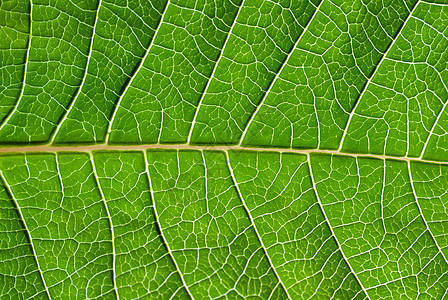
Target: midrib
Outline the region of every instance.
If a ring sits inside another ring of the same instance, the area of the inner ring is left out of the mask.
[[[97,144],[95,145],[60,145],[28,145],[20,146],[18,145],[5,147],[0,144],[0,154],[13,153],[27,153],[50,152],[81,152],[104,151],[144,151],[150,149],[194,150],[213,150],[217,151],[242,150],[269,152],[277,152],[303,154],[311,154],[316,153],[337,155],[361,158],[389,159],[409,162],[420,162],[444,165],[448,165],[448,161],[441,161],[429,160],[420,158],[370,154],[354,153],[348,153],[336,150],[310,149],[271,148],[234,146],[216,145],[209,145],[198,146],[186,144],[151,144],[129,145],[117,145]]]

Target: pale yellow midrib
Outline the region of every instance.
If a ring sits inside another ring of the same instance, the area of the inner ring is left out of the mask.
[[[144,151],[150,149],[162,149],[185,150],[213,150],[217,151],[244,150],[270,152],[277,152],[303,154],[313,154],[317,153],[347,156],[352,157],[363,158],[388,159],[409,162],[419,162],[444,165],[448,165],[448,161],[437,161],[411,157],[402,157],[386,155],[355,153],[348,153],[336,150],[310,149],[271,148],[256,147],[228,146],[222,145],[198,146],[186,144],[152,144],[130,145],[117,145],[97,144],[95,145],[74,145],[66,146],[42,145],[20,146],[11,146],[3,147],[0,144],[0,154],[13,153],[64,152],[81,152],[104,151]]]

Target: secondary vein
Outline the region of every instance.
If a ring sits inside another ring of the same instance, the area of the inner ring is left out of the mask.
[[[228,33],[221,50],[215,64],[212,72],[209,78],[201,96],[195,111],[194,117],[193,117],[190,129],[187,140],[187,143],[190,143],[191,138],[193,130],[195,125],[199,110],[201,106],[208,89],[211,81],[214,76],[215,72],[217,69],[218,64],[222,57],[228,41],[232,33],[235,24],[240,13],[241,9],[244,5],[245,0],[243,0],[239,7],[235,17],[231,26]]]
[[[115,295],[118,300],[120,299],[119,294],[117,289],[116,276],[116,271],[115,273],[116,265],[116,255],[115,246],[114,227],[112,219],[106,200],[100,184],[96,169],[94,162],[93,155],[89,155],[92,168],[93,174],[105,208],[109,222],[111,232],[112,252],[112,275]]]
[[[188,288],[188,286],[185,281],[183,276],[177,263],[172,253],[172,251],[164,235],[162,227],[159,219],[159,215],[157,210],[156,203],[153,190],[151,177],[149,172],[148,165],[149,162],[147,157],[146,150],[143,150],[144,161],[145,165],[145,172],[148,178],[148,182],[152,201],[156,223],[157,226],[159,227],[160,233],[161,238],[174,265],[178,274],[187,293],[190,299],[194,299],[194,298]]]
[[[131,77],[125,88],[119,97],[118,101],[115,106],[114,110],[112,114],[106,134],[105,141],[106,145],[109,141],[110,135],[112,131],[112,127],[123,98],[132,84],[137,75],[141,69],[149,54],[154,44],[155,39],[163,22],[164,17],[169,5],[170,5],[170,0],[168,0],[165,6],[152,38],[144,55],[136,69],[134,73]]]
[[[334,232],[332,225],[331,225],[323,207],[322,203],[318,194],[313,174],[311,167],[311,162],[310,157],[311,156],[307,155],[307,160],[309,172],[312,184],[313,190],[315,194],[318,204],[327,224],[336,243],[342,255],[350,270],[353,275],[368,299],[370,299],[370,298],[365,288],[354,271],[347,258]]]
[[[30,22],[29,31],[29,35],[27,49],[26,54],[24,71],[24,75],[20,92],[18,99],[15,105],[8,115],[4,120],[2,124],[0,124],[0,132],[4,127],[9,121],[12,116],[17,110],[19,104],[23,96],[26,82],[28,65],[29,65],[29,54],[31,46],[32,32],[32,26],[33,20],[32,15],[33,5],[32,0],[30,0],[30,11],[29,24]]]
[[[412,176],[411,167],[410,163],[408,161],[407,167],[409,174],[409,179],[412,191],[413,196],[416,202],[419,213],[420,214],[425,225],[426,229],[434,242],[438,250],[438,251],[442,256],[445,262],[448,264],[448,261],[439,244],[430,229],[427,221],[424,215],[417,196],[416,191],[415,193],[414,181]]]
[[[275,267],[272,262],[267,250],[261,237],[256,226],[250,211],[246,204],[243,197],[241,193],[237,182],[233,172],[233,168],[231,166],[228,151],[225,152],[228,167],[233,183],[236,189],[237,193],[248,216],[252,226],[254,229],[257,237],[260,243],[264,253],[269,263],[269,264],[282,288],[285,292],[288,297],[288,299],[292,299],[286,287],[282,281]]]
[[[0,169],[0,181],[2,181],[7,191],[15,205],[18,212],[21,220],[25,229],[26,235],[30,242],[32,254],[35,259],[37,267],[47,295],[50,300],[51,298],[45,279],[43,275],[43,272],[40,266],[36,251],[34,245],[33,239],[32,239],[30,230],[28,228],[19,205],[2,171]]]
[[[378,63],[374,68],[370,76],[362,89],[362,91],[359,95],[353,108],[350,114],[345,127],[339,146],[339,150],[341,150],[345,140],[348,130],[349,126],[357,108],[362,98],[371,82],[373,78],[380,66],[387,56],[397,38],[401,33],[403,29],[411,18],[412,15],[418,5],[419,1],[417,1],[404,22],[396,34],[394,38],[390,43],[387,49],[381,57]]]
[[[88,58],[87,57],[86,67],[84,71],[83,77],[78,89],[69,106],[62,118],[59,122],[59,124],[54,131],[54,132],[50,138],[51,143],[53,143],[56,137],[68,116],[73,108],[75,103],[79,96],[84,85],[87,76],[89,65],[90,67],[90,61],[92,56],[92,52],[95,35],[96,30],[97,22],[99,18],[99,12],[101,7],[102,1],[103,0],[99,0],[98,7],[96,11],[95,19],[94,24],[92,31],[92,35],[89,47]]]
[[[245,129],[242,134],[239,143],[240,146],[245,137],[249,127],[260,109],[263,105],[274,84],[277,80],[282,72],[284,68],[287,64],[292,54],[296,48],[298,44],[304,35],[307,31],[314,18],[320,10],[322,4],[326,0],[321,0],[320,5],[316,8],[302,32],[298,37],[296,41],[292,47],[290,51],[284,60],[280,68],[270,83],[259,104],[246,125]]]

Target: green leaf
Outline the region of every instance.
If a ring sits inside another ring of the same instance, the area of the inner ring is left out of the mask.
[[[374,1],[316,0],[299,1],[221,0],[179,1],[106,0],[82,1],[4,0],[0,4],[0,299],[208,299],[212,298],[319,299],[446,298],[448,286],[448,2],[413,0]]]

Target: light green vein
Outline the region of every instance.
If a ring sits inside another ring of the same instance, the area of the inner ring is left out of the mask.
[[[109,222],[111,232],[112,252],[112,276],[114,288],[114,291],[117,299],[120,299],[119,296],[117,288],[115,269],[116,269],[116,260],[115,245],[114,228],[112,218],[103,192],[99,181],[96,169],[94,162],[93,154],[89,153],[89,157],[92,167],[93,175],[99,191],[106,211]]]
[[[20,102],[23,96],[25,84],[26,84],[26,81],[29,58],[29,54],[31,46],[32,32],[32,26],[33,20],[32,15],[33,5],[32,0],[30,0],[30,11],[29,24],[30,24],[29,31],[29,35],[27,48],[25,60],[24,76],[23,79],[20,93],[17,101],[15,104],[14,108],[10,111],[8,115],[0,126],[0,132],[8,122],[17,109]]]
[[[250,211],[246,204],[244,199],[241,193],[232,168],[230,162],[228,151],[225,151],[226,159],[229,171],[234,185],[236,189],[238,195],[240,199],[252,226],[253,227],[266,257],[278,281],[281,285],[283,290],[284,290],[288,297],[288,299],[292,299],[286,287],[282,281],[276,269],[273,264],[265,246],[256,226]]]
[[[93,28],[92,33],[91,41],[90,42],[88,56],[82,80],[78,89],[69,107],[60,121],[54,132],[50,138],[50,144],[53,144],[55,138],[59,132],[63,124],[67,118],[70,112],[74,106],[83,87],[87,76],[89,65],[90,67],[90,62],[92,55],[92,51],[96,29],[97,23],[99,16],[99,12],[101,8],[102,0],[99,0],[98,7],[96,11],[95,19]]]
[[[241,144],[245,137],[249,127],[256,115],[263,105],[266,99],[272,88],[282,72],[284,68],[288,63],[291,56],[294,52],[302,38],[307,31],[314,18],[320,10],[322,4],[326,0],[321,0],[318,7],[315,10],[313,14],[310,18],[306,26],[292,47],[290,51],[284,61],[281,67],[271,82],[267,90],[264,94],[259,104],[246,125],[239,142],[238,145],[242,145]]]
[[[310,176],[314,193],[318,203],[321,211],[330,230],[332,235],[334,238],[339,250],[351,272],[354,276],[362,290],[365,294],[368,299],[370,299],[369,295],[368,295],[366,290],[359,279],[357,275],[354,271],[347,258],[334,232],[332,225],[331,225],[327,216],[324,209],[318,193],[317,190],[314,178],[313,172],[312,172],[310,156],[311,155],[307,154],[307,162]]]
[[[145,172],[148,178],[149,185],[152,202],[153,207],[154,209],[154,213],[157,226],[159,227],[161,238],[166,247],[168,253],[173,263],[185,289],[190,299],[194,299],[194,298],[189,290],[187,285],[182,274],[178,265],[172,253],[171,247],[169,245],[164,235],[162,227],[160,222],[153,190],[151,177],[148,168],[149,161],[148,160],[146,151],[142,151],[144,156],[145,170]]]
[[[230,28],[220,53],[217,59],[212,72],[209,78],[201,96],[195,111],[194,117],[193,117],[190,129],[187,140],[187,144],[190,144],[191,137],[201,105],[206,94],[212,79],[217,69],[218,64],[222,57],[228,41],[232,33],[234,26],[235,25],[239,15],[242,7],[244,6],[245,0],[243,0],[237,12],[232,24],[231,28]]]
[[[342,136],[339,146],[338,151],[341,151],[346,137],[347,135],[349,126],[357,108],[363,97],[374,76],[391,49],[395,42],[398,37],[407,24],[414,12],[418,5],[420,0],[417,0],[412,10],[407,17],[405,21],[395,36],[395,37],[390,43],[390,44],[378,63],[373,70],[371,74],[363,88],[361,93],[357,99],[356,103],[352,110],[350,114]]]
[[[431,231],[428,225],[428,223],[424,215],[419,202],[418,199],[416,192],[415,193],[414,183],[411,170],[411,165],[409,161],[408,160],[407,166],[412,193],[417,205],[420,214],[427,230],[435,244],[438,250],[447,264],[448,266],[448,261],[441,248]]]
[[[21,220],[25,228],[26,234],[30,242],[32,252],[33,256],[35,259],[40,276],[41,279],[45,288],[46,293],[49,299],[51,299],[47,284],[46,284],[42,269],[41,269],[37,255],[35,249],[33,239],[32,239],[30,230],[29,230],[19,205],[14,194],[10,188],[10,187],[2,171],[0,169],[0,180],[3,181],[5,187],[7,191],[15,205],[19,214]]]
[[[115,106],[106,134],[105,143],[108,144],[114,121],[116,117],[118,111],[121,105],[122,100],[124,96],[127,92],[129,88],[132,84],[147,58],[154,44],[155,39],[163,22],[164,17],[170,3],[170,0],[168,0],[164,8],[164,10],[161,16],[156,29],[151,40],[146,52],[143,57],[129,81],[119,98]]]

